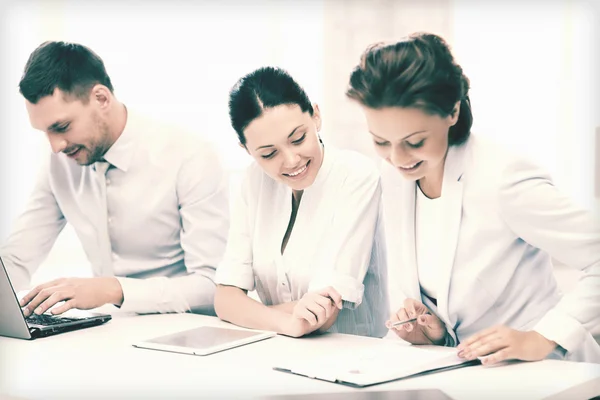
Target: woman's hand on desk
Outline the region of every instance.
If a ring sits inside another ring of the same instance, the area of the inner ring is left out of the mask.
[[[63,278],[54,280],[36,287],[24,296],[20,301],[21,307],[24,307],[23,312],[27,317],[33,313],[42,314],[59,302],[63,301],[65,303],[51,310],[51,314],[61,314],[73,308],[84,309],[93,309],[109,303],[117,305],[121,305],[123,301],[123,294],[121,286],[118,280],[113,277],[96,277],[94,278]]]
[[[411,298],[407,298],[404,302],[404,307],[399,309],[396,313],[391,315],[390,320],[386,322],[386,326],[397,334],[400,338],[413,344],[422,345],[440,345],[444,344],[447,331],[444,323],[436,316],[421,302]],[[409,320],[414,318],[418,319],[416,321],[407,323],[395,327],[391,326],[396,322]]]
[[[497,326],[482,331],[469,338],[458,346],[458,356],[465,359],[471,360],[480,357],[483,364],[490,365],[506,360],[513,359],[528,361],[536,361],[544,359],[556,348],[557,344],[534,331],[519,331],[503,326]]]
[[[335,321],[339,311],[342,307],[342,296],[334,289],[329,287],[316,292],[310,292],[305,294],[295,305],[286,332],[288,336],[299,337],[318,330],[325,331],[331,327]]]

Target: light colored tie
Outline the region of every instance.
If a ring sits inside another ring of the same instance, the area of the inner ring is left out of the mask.
[[[113,276],[112,261],[112,249],[108,223],[107,183],[106,176],[107,171],[111,168],[111,164],[105,161],[99,161],[94,164],[94,166],[100,189],[100,204],[98,228],[99,232],[99,245],[102,258],[102,276]]]
[[[112,165],[111,164],[105,161],[99,161],[95,163],[95,169],[99,177],[101,176],[105,177],[106,173],[110,167]]]

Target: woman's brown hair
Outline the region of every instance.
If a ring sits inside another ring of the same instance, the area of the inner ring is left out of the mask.
[[[468,92],[470,82],[454,59],[447,43],[439,36],[428,33],[415,33],[396,43],[387,45],[380,44],[372,45],[363,53],[360,63],[352,72],[346,95],[366,107],[375,109],[391,107],[416,108],[445,118],[455,112],[455,104],[460,101],[460,110],[458,122],[449,129],[449,145],[458,145],[464,143],[469,137],[473,120]]]

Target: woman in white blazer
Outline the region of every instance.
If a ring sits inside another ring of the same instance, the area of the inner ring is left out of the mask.
[[[589,331],[600,323],[600,224],[587,212],[578,208],[554,186],[547,173],[527,160],[482,137],[470,135],[472,118],[468,94],[469,82],[443,39],[433,34],[414,34],[398,43],[369,47],[352,73],[347,95],[362,106],[377,152],[384,160],[382,174],[384,217],[388,247],[390,294],[401,296],[405,301],[392,301],[393,314],[387,324],[398,336],[412,343],[458,346],[458,355],[467,359],[481,358],[483,364],[493,364],[506,359],[534,360],[555,357],[584,361],[600,362],[600,348]],[[575,289],[564,295],[559,294],[553,273],[552,258],[584,272]],[[415,322],[392,326],[395,322],[416,318]]]
[[[375,163],[358,153],[338,150],[323,145],[318,134],[321,127],[320,109],[312,104],[304,91],[286,71],[266,66],[241,78],[230,93],[230,118],[241,145],[256,161],[246,172],[239,197],[234,208],[225,256],[216,273],[215,311],[221,319],[246,327],[273,331],[295,337],[326,331],[380,337],[386,334],[385,322],[388,316],[384,246],[379,227],[381,189],[379,173]],[[255,289],[261,301],[257,302],[246,294]]]

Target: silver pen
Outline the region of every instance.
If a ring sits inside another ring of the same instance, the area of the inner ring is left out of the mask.
[[[416,322],[417,320],[417,318],[414,318],[410,319],[401,321],[397,321],[391,324],[391,327],[395,327],[406,324],[407,323]]]
[[[391,324],[391,327],[395,327],[406,324],[407,323],[416,322],[418,318],[418,315],[417,317],[406,320],[401,321],[397,321]],[[429,311],[424,314],[421,315],[430,315]]]

